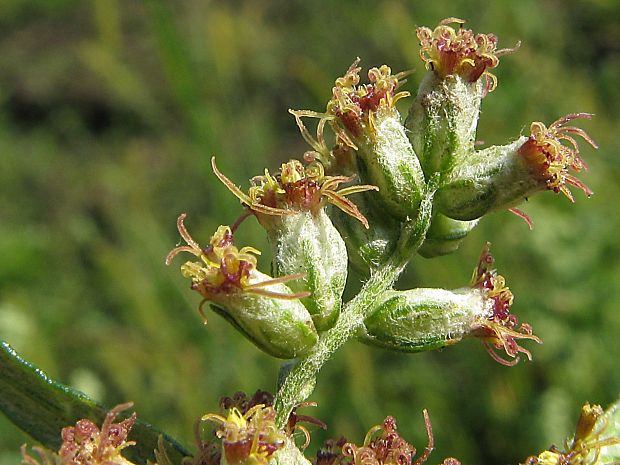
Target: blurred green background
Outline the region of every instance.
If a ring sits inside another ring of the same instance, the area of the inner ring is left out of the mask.
[[[430,464],[451,455],[471,464],[516,463],[570,434],[583,401],[610,404],[620,392],[619,348],[620,318],[620,184],[618,121],[620,113],[620,2],[614,0],[426,1],[364,0],[305,1],[297,0],[229,1],[3,0],[0,9],[0,336],[51,376],[84,391],[109,406],[132,399],[140,416],[190,445],[192,424],[203,413],[216,410],[219,397],[240,390],[273,389],[279,362],[259,352],[216,315],[204,327],[196,310],[199,301],[175,267],[165,268],[162,258],[179,240],[174,221],[182,211],[195,238],[205,241],[218,224],[233,222],[242,209],[211,173],[208,160],[215,153],[221,168],[238,183],[307,150],[287,108],[323,109],[335,80],[358,55],[366,67],[387,63],[396,71],[416,68],[406,88],[414,92],[423,72],[414,31],[417,25],[435,26],[444,16],[464,17],[475,31],[497,33],[502,48],[523,41],[518,54],[501,59],[498,89],[484,100],[478,137],[491,145],[513,139],[535,119],[549,123],[568,112],[585,111],[598,115],[582,124],[602,147],[597,153],[584,145],[584,157],[591,169],[581,177],[596,193],[589,201],[576,191],[576,204],[547,192],[522,207],[534,219],[534,231],[508,212],[489,215],[452,257],[414,261],[399,285],[457,287],[467,283],[484,240],[491,240],[498,265],[516,296],[513,310],[544,339],[544,345],[532,347],[535,361],[507,369],[492,361],[478,341],[468,341],[441,352],[412,355],[395,354],[350,343],[324,368],[312,399],[320,404],[313,414],[329,423],[330,430],[313,434],[313,448],[329,436],[343,435],[360,442],[366,430],[389,414],[396,415],[402,435],[422,450],[426,442],[421,411],[429,408],[437,447]],[[18,445],[31,440],[0,415],[0,464],[19,463]],[[267,249],[263,233],[252,219],[239,232],[239,244]]]

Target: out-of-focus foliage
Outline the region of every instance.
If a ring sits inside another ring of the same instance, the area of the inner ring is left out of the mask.
[[[216,410],[219,397],[240,390],[273,389],[279,363],[258,351],[215,315],[204,328],[196,311],[198,302],[175,268],[165,268],[163,258],[178,240],[174,218],[185,210],[194,237],[206,239],[218,224],[233,222],[241,208],[210,172],[208,160],[215,153],[220,167],[238,183],[307,150],[286,108],[322,109],[335,79],[359,55],[367,67],[387,63],[395,70],[416,68],[406,88],[414,92],[423,70],[414,33],[416,25],[433,26],[447,15],[466,18],[473,30],[498,33],[501,47],[523,41],[518,54],[501,59],[498,88],[484,102],[478,136],[490,145],[516,137],[533,119],[549,123],[568,112],[585,111],[598,115],[584,126],[602,147],[599,151],[583,150],[591,171],[582,177],[596,193],[589,201],[578,194],[576,204],[547,192],[522,207],[535,221],[534,231],[508,212],[486,217],[455,255],[434,260],[417,259],[400,285],[456,287],[466,283],[484,240],[492,241],[497,263],[517,298],[513,310],[546,341],[533,349],[534,361],[508,369],[493,362],[476,341],[437,353],[398,355],[350,343],[323,369],[313,399],[321,404],[314,414],[330,425],[329,432],[314,434],[314,447],[330,434],[361,440],[365,431],[388,414],[396,415],[402,435],[422,449],[425,439],[421,410],[430,410],[437,449],[430,461],[452,454],[466,463],[515,463],[569,434],[583,400],[605,405],[616,399],[620,386],[618,337],[620,333],[619,142],[616,123],[620,115],[620,3],[613,0],[434,1],[220,1],[4,0],[0,7],[0,336],[54,378],[76,387],[110,406],[133,399],[140,416],[189,444],[193,422],[206,411]],[[30,439],[0,417],[0,463],[18,463],[18,445]],[[252,219],[243,226],[238,242],[265,248],[265,237]]]

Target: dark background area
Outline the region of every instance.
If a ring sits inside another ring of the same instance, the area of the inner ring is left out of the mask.
[[[416,69],[405,88],[414,92],[424,72],[415,35],[416,25],[433,26],[449,15],[464,18],[474,31],[497,33],[502,48],[523,41],[517,54],[503,58],[496,71],[499,87],[483,101],[478,137],[488,144],[505,143],[527,130],[532,119],[550,123],[563,114],[580,111],[596,113],[595,119],[581,123],[602,147],[596,152],[584,145],[583,156],[591,169],[580,177],[596,192],[590,200],[577,191],[574,206],[563,196],[545,192],[522,207],[534,220],[534,231],[508,212],[488,215],[455,255],[413,262],[399,285],[454,288],[467,283],[484,241],[491,240],[499,269],[516,295],[513,311],[542,337],[545,345],[533,347],[534,361],[508,369],[492,361],[477,340],[438,352],[404,356],[350,343],[325,366],[312,399],[320,404],[312,413],[329,424],[330,430],[313,434],[313,448],[329,436],[344,436],[361,443],[366,430],[389,414],[396,416],[401,434],[421,450],[426,442],[421,411],[428,408],[434,428],[436,449],[429,463],[454,455],[469,464],[516,463],[571,434],[582,402],[611,403],[620,393],[619,347],[620,315],[619,206],[620,2],[609,0],[434,1],[227,1],[3,0],[0,9],[0,337],[57,380],[74,386],[110,406],[133,399],[138,415],[190,445],[194,420],[217,407],[218,398],[238,390],[274,389],[279,362],[258,351],[216,315],[204,327],[196,310],[199,301],[175,267],[164,267],[163,258],[178,240],[174,219],[183,211],[194,237],[204,242],[220,223],[231,223],[241,211],[238,201],[217,182],[208,165],[212,155],[237,184],[307,150],[287,108],[323,109],[334,81],[358,55],[366,68],[386,63],[394,70]],[[32,440],[0,416],[0,463],[19,463],[19,444]],[[264,235],[253,219],[238,234],[238,244],[267,249]],[[269,256],[261,258],[262,269],[269,269]]]

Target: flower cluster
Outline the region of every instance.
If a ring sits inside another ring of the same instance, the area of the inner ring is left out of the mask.
[[[121,451],[127,447],[135,444],[135,442],[126,440],[136,420],[136,413],[128,418],[117,423],[114,422],[119,413],[132,407],[132,402],[116,406],[108,412],[100,428],[93,422],[87,419],[81,419],[75,425],[63,428],[61,434],[62,444],[56,456],[49,458],[41,448],[35,448],[44,465],[51,465],[56,463],[57,456],[60,465],[135,465],[121,455]],[[38,461],[28,454],[25,445],[22,448],[22,464],[27,465],[41,465]]]
[[[416,448],[401,437],[397,431],[396,419],[390,416],[386,417],[382,423],[371,428],[368,432],[361,447],[342,438],[327,441],[324,448],[318,451],[315,461],[315,465],[420,465],[426,462],[434,447],[433,433],[428,413],[424,410],[424,418],[428,439],[428,444],[423,453],[413,461],[416,454]],[[461,464],[455,459],[445,459],[444,464],[449,463],[453,465]]]
[[[451,75],[458,75],[468,82],[474,82],[484,75],[486,79],[486,88],[489,92],[495,89],[497,82],[497,78],[487,70],[497,67],[499,63],[499,57],[515,51],[517,48],[497,50],[498,38],[493,34],[474,34],[471,30],[463,28],[464,20],[456,18],[446,18],[433,30],[426,27],[419,27],[416,32],[421,45],[420,56],[427,66],[442,78]],[[459,25],[458,31],[450,26],[453,22]]]
[[[202,417],[202,421],[213,421],[219,425],[215,435],[222,440],[223,451],[228,465],[249,464],[266,465],[273,453],[284,446],[286,437],[277,427],[275,423],[276,412],[272,407],[259,404],[253,406],[243,413],[236,407],[230,408],[228,415],[224,416],[217,414],[208,414]]]
[[[166,258],[166,264],[170,264],[175,256],[182,252],[188,252],[200,258],[200,262],[186,262],[181,268],[182,275],[192,279],[192,289],[197,291],[207,300],[217,302],[220,295],[225,295],[237,293],[248,293],[281,299],[296,299],[308,293],[295,294],[275,291],[268,287],[299,278],[303,275],[294,275],[273,279],[262,279],[258,277],[256,269],[256,255],[260,255],[260,251],[252,247],[245,247],[238,249],[233,243],[233,236],[232,229],[227,226],[220,226],[211,238],[209,245],[202,249],[191,236],[184,225],[185,213],[177,218],[177,228],[187,245],[174,248]]]
[[[360,84],[359,65],[361,59],[357,58],[342,77],[336,79],[332,92],[332,97],[327,106],[327,114],[335,116],[353,137],[359,137],[364,129],[368,129],[372,135],[374,131],[373,115],[381,109],[392,109],[397,101],[411,94],[405,91],[395,92],[405,82],[404,78],[409,72],[401,72],[393,75],[389,66],[383,65],[378,68],[371,68],[368,72],[369,84]]]
[[[609,431],[609,424],[600,405],[591,405],[587,402],[581,410],[574,437],[567,442],[566,451],[562,451],[554,446],[536,456],[532,456],[526,459],[525,465],[592,465],[599,462],[599,458],[603,448],[620,445],[620,438],[613,436],[613,432]]]
[[[588,168],[579,155],[579,147],[577,141],[572,135],[580,136],[595,149],[599,147],[582,128],[566,125],[577,118],[591,119],[592,115],[587,113],[575,113],[567,115],[551,124],[548,128],[542,122],[532,122],[531,127],[531,135],[519,150],[519,154],[525,159],[533,174],[544,182],[547,189],[563,193],[569,200],[574,201],[573,196],[566,184],[579,188],[589,197],[593,193],[586,185],[570,173],[569,169],[578,172]]]
[[[274,227],[270,218],[289,215],[302,211],[309,211],[315,214],[328,203],[332,204],[359,221],[368,229],[368,223],[366,219],[353,202],[345,197],[355,193],[378,189],[370,185],[356,185],[337,190],[340,184],[353,181],[354,177],[326,175],[323,164],[319,161],[315,161],[305,166],[298,160],[294,159],[282,164],[279,172],[272,176],[266,168],[264,175],[254,177],[251,181],[252,185],[246,194],[222,173],[218,170],[213,157],[212,162],[213,170],[217,177],[257,218],[262,225],[268,229]]]

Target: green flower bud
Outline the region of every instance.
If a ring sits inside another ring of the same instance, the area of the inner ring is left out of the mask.
[[[189,235],[183,223],[186,214],[182,214],[177,221],[179,232],[188,245],[174,248],[166,258],[167,265],[179,253],[188,252],[198,257],[200,261],[184,263],[181,268],[182,274],[192,280],[192,288],[201,294],[204,300],[200,307],[202,314],[202,305],[210,301],[214,310],[221,315],[256,345],[270,355],[286,359],[301,356],[317,343],[318,336],[310,315],[299,299],[307,297],[309,292],[294,292],[284,283],[302,278],[303,274],[290,275],[273,278],[256,270],[256,254],[261,253],[250,247],[245,247],[239,250],[234,246],[231,228],[224,226],[220,226],[207,247],[203,248]]]
[[[368,220],[369,227],[365,228],[351,216],[335,210],[332,215],[332,220],[343,238],[347,248],[349,261],[356,270],[364,275],[368,275],[372,269],[377,267],[393,254],[400,234],[401,224],[390,215],[383,212],[383,214],[369,194],[361,193],[355,201],[359,209]]]
[[[478,224],[478,220],[466,221],[453,220],[440,213],[436,213],[433,218],[424,242],[418,251],[423,257],[428,258],[444,255],[452,253],[458,249],[464,239],[474,227]]]
[[[473,153],[459,163],[449,175],[445,177],[436,195],[435,205],[438,211],[453,219],[468,221],[476,219],[493,210],[510,209],[537,192],[548,190],[564,193],[572,202],[574,198],[566,185],[571,185],[580,189],[589,197],[593,192],[569,172],[569,168],[578,172],[587,167],[579,156],[579,150],[577,142],[572,135],[579,135],[591,145],[598,147],[581,128],[566,125],[575,118],[591,118],[588,113],[568,114],[548,127],[539,122],[532,123],[530,137],[523,136],[506,146],[495,146]]]
[[[425,174],[429,176],[436,172],[444,173],[450,172],[456,163],[473,151],[476,138],[476,131],[482,94],[484,89],[481,81],[471,83],[464,80],[459,76],[447,76],[441,79],[435,72],[429,71],[421,82],[416,99],[410,108],[405,126],[409,130],[408,135],[417,154]]]
[[[275,276],[303,273],[303,278],[289,285],[293,291],[307,290],[309,294],[301,299],[311,315],[317,330],[322,331],[328,329],[335,323],[340,311],[342,295],[346,281],[348,259],[345,245],[340,235],[325,212],[326,203],[331,203],[360,222],[363,226],[368,227],[367,220],[355,205],[344,196],[377,188],[373,186],[358,185],[336,190],[340,183],[349,182],[354,178],[342,176],[325,176],[322,163],[316,161],[306,166],[295,159],[283,164],[279,173],[273,176],[266,170],[264,176],[255,177],[248,194],[244,193],[213,166],[216,175],[250,210],[267,231],[273,252],[273,271]]]
[[[425,183],[420,164],[402,125],[400,115],[395,106],[396,101],[410,94],[406,92],[395,92],[402,83],[405,72],[392,76],[390,68],[384,65],[379,68],[373,68],[368,72],[370,84],[359,86],[359,58],[353,64],[344,76],[336,80],[332,98],[328,104],[327,114],[334,119],[333,124],[340,140],[348,140],[350,146],[356,148],[361,171],[365,171],[368,182],[379,187],[379,196],[387,210],[395,217],[403,220],[415,217],[424,191]]]
[[[483,251],[478,265],[473,274],[471,287],[452,290],[419,288],[405,291],[387,291],[377,306],[376,310],[365,320],[360,340],[366,343],[396,351],[417,352],[436,349],[457,343],[464,337],[477,337],[482,339],[489,354],[497,361],[505,365],[512,365],[518,362],[518,352],[524,353],[531,360],[531,353],[517,344],[517,339],[530,339],[540,343],[529,325],[523,324],[517,329],[518,320],[515,315],[509,312],[514,296],[505,285],[505,279],[491,268],[493,261],[488,244]],[[493,350],[492,346],[504,350],[513,360],[504,360]]]

